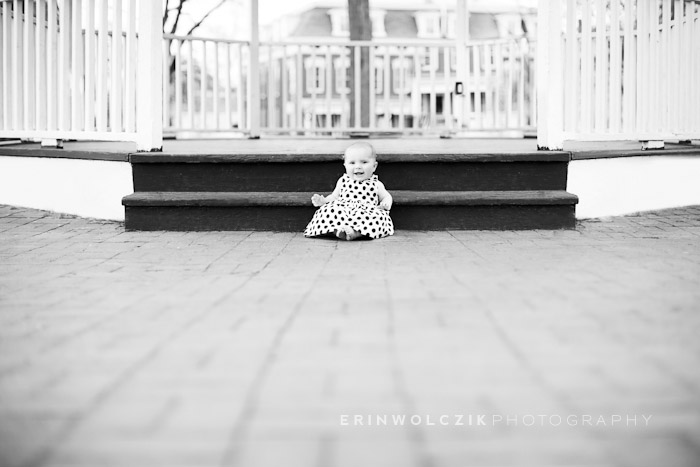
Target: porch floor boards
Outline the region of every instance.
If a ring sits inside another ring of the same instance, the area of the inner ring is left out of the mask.
[[[251,140],[242,138],[207,140],[165,140],[162,154],[208,154],[212,155],[221,154],[341,154],[348,145],[357,141],[368,141],[374,145],[379,155],[389,154],[517,154],[538,153],[535,139],[482,138],[459,138],[447,139],[416,137],[355,139],[299,138],[285,138],[268,137],[257,140]],[[86,142],[64,142],[64,149],[41,148],[39,143],[21,143],[3,142],[0,146],[0,155],[11,156],[65,158],[126,161],[137,148],[134,143],[84,141]],[[664,154],[669,155],[700,154],[700,140],[690,144],[680,144],[667,142],[664,150],[641,151],[641,143],[633,141],[609,141],[605,142],[564,142],[564,152],[570,152],[573,160],[582,159]]]

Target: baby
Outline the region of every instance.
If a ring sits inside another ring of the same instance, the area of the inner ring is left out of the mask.
[[[394,231],[393,223],[389,214],[393,201],[392,197],[374,173],[378,165],[374,148],[371,144],[362,142],[349,146],[344,153],[344,164],[346,172],[338,181],[334,190],[328,197],[315,193],[312,197],[312,204],[319,208],[304,231],[305,237],[311,237],[332,234],[343,240],[355,240],[365,236],[374,239],[392,235]]]

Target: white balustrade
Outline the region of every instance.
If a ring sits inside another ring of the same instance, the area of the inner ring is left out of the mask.
[[[165,35],[165,72],[167,79],[164,126],[166,132],[198,134],[236,132],[251,135],[251,114],[258,113],[261,133],[286,135],[309,134],[332,135],[353,132],[389,132],[421,134],[439,134],[472,131],[534,130],[534,75],[531,43],[508,40],[474,42],[466,45],[467,71],[458,75],[465,76],[462,95],[454,94],[457,80],[457,50],[453,41],[410,42],[368,41],[292,41],[259,43],[259,105],[250,105],[250,59],[253,55],[248,41],[225,40],[194,36]],[[360,82],[360,62],[363,51],[368,52],[370,73],[369,80],[369,126],[362,126],[360,116],[361,87]],[[353,101],[355,106],[355,121],[350,120]],[[353,70],[355,87],[350,89]]]
[[[136,141],[138,150],[158,150],[162,145],[162,130],[160,110],[162,79],[160,68],[151,66],[161,61],[161,6],[160,1],[112,0],[14,0],[0,2],[0,50],[2,54],[0,65],[0,137],[40,140],[55,139],[125,141]],[[157,118],[158,125],[149,124],[153,118]]]
[[[700,77],[700,3],[696,0],[626,0],[609,2],[601,0],[540,0],[538,18],[540,38],[547,37],[546,47],[537,56],[541,90],[548,89],[548,97],[539,99],[538,146],[551,149],[560,148],[564,140],[624,140],[661,141],[670,139],[687,140],[700,138],[700,88],[697,84]],[[563,58],[551,60],[563,50]],[[560,118],[558,109],[563,109],[564,115]],[[564,77],[560,87],[556,82]]]

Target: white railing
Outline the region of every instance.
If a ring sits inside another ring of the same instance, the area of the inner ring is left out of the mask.
[[[541,118],[538,124],[538,146],[551,149],[561,148],[563,140],[635,140],[648,141],[670,139],[690,140],[700,138],[700,27],[700,3],[696,0],[645,0],[595,1],[579,0],[553,1],[541,0],[539,6],[540,40],[549,44],[538,57],[540,96],[545,88],[549,96],[539,101]]]
[[[260,107],[253,109],[247,102],[251,55],[249,42],[165,35],[164,113],[164,127],[166,132],[249,132],[250,112],[259,112],[261,132],[268,134],[334,134],[352,132],[392,132],[426,134],[459,133],[464,131],[505,130],[530,130],[534,128],[534,79],[532,54],[526,41],[494,41],[465,44],[465,62],[459,70],[455,42],[363,42],[359,41],[295,42],[260,42]],[[369,61],[369,96],[363,96],[360,84],[360,64],[364,53]],[[370,109],[368,122],[362,122],[362,99],[369,101],[363,105]],[[461,95],[456,92],[456,83],[461,83]]]
[[[2,26],[0,41],[2,60],[0,64],[0,138],[135,141],[139,150],[153,150],[162,147],[161,107],[160,94],[161,81],[160,68],[150,65],[161,61],[161,2],[128,0],[6,0],[0,2],[0,19]]]

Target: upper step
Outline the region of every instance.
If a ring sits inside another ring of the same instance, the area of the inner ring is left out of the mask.
[[[129,156],[133,169],[134,191],[223,192],[260,192],[271,191],[292,192],[311,191],[325,193],[332,191],[337,180],[344,172],[341,154],[184,154],[139,153]],[[565,190],[570,153],[560,152],[536,152],[530,153],[479,154],[380,154],[377,174],[389,190],[445,191],[505,191],[528,190]]]

